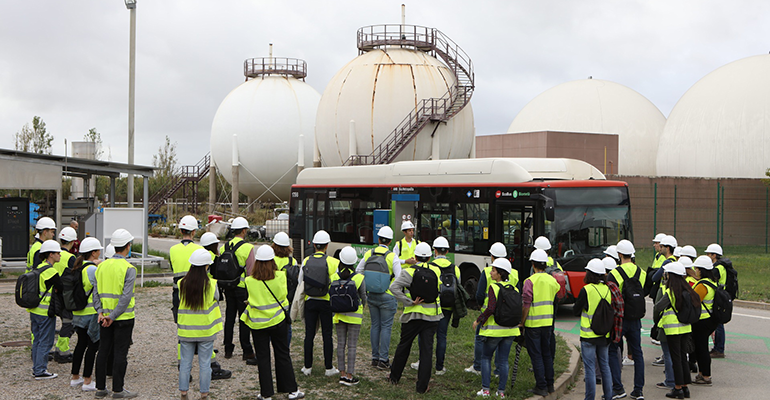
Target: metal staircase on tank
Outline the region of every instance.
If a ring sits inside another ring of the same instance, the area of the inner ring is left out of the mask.
[[[357,35],[357,43],[360,54],[386,46],[399,46],[423,51],[443,60],[456,77],[456,84],[452,87],[440,98],[421,99],[417,105],[369,155],[351,155],[342,165],[371,165],[391,163],[418,134],[424,128],[431,122],[439,123],[447,121],[461,111],[470,101],[474,88],[475,79],[472,62],[467,54],[453,41],[438,29],[409,25],[374,25],[359,29]]]
[[[186,208],[190,209],[193,213],[197,213],[197,201],[198,183],[209,174],[211,160],[210,153],[208,153],[195,165],[180,166],[171,176],[168,181],[151,196],[149,200],[149,213],[157,213],[164,204],[182,188]]]

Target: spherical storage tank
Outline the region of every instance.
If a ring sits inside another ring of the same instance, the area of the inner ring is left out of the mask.
[[[355,131],[356,153],[361,155],[370,154],[423,99],[441,97],[458,82],[456,76],[445,64],[426,52],[393,46],[385,46],[362,53],[339,70],[326,87],[320,101],[315,125],[316,139],[323,166],[340,166],[351,156],[349,143],[350,121],[354,121]],[[474,138],[473,112],[469,104],[445,123],[439,123],[437,130],[440,159],[469,157]],[[436,123],[432,121],[404,149],[394,161],[430,159],[434,142],[431,137]]]
[[[508,133],[518,133],[544,131],[555,131],[618,135],[618,175],[635,175],[654,176],[656,172],[656,155],[658,147],[658,139],[664,127],[666,119],[657,107],[642,95],[627,87],[610,81],[595,79],[583,79],[560,84],[540,94],[527,104],[519,113],[508,128]]]
[[[766,178],[765,171],[770,165],[770,78],[770,55],[758,55],[732,62],[713,71],[694,84],[680,99],[671,111],[660,141],[657,162],[658,174],[662,176],[674,176],[720,178]]]
[[[239,162],[239,191],[255,199],[266,201],[288,201],[291,186],[296,180],[300,134],[304,135],[304,161],[306,166],[312,166],[313,152],[313,130],[320,94],[309,85],[296,77],[304,78],[306,69],[303,60],[271,58],[267,63],[264,58],[246,60],[245,75],[252,78],[243,83],[230,92],[220,105],[212,122],[211,155],[219,171],[228,182],[232,183],[233,135],[237,135],[237,142]]]

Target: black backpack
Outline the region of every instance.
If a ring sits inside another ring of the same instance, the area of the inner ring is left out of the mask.
[[[327,257],[324,253],[323,257],[318,258],[313,255],[308,258],[305,264],[302,268],[303,272],[304,290],[308,296],[319,297],[325,296],[329,293],[330,281],[328,270]]]
[[[595,286],[592,287],[599,293],[601,298],[594,312],[590,325],[591,330],[596,334],[600,336],[604,336],[611,332],[614,326],[614,310],[606,298],[602,297],[598,290]],[[610,291],[609,286],[607,291]]]
[[[300,267],[296,263],[293,257],[289,257],[289,262],[281,269],[286,272],[287,282],[287,290],[288,292],[287,297],[290,303],[294,302],[293,301],[297,286],[298,286],[298,278]]]
[[[329,289],[331,311],[337,313],[343,313],[356,311],[360,305],[360,300],[355,281],[351,278],[356,274],[352,274],[348,279],[339,279],[331,282]]]
[[[62,287],[62,295],[64,308],[69,311],[76,311],[83,310],[88,304],[88,299],[91,294],[93,289],[87,293],[85,291],[82,278],[83,269],[75,271],[72,268],[68,267],[64,269],[61,277]],[[88,265],[83,265],[84,269]]]
[[[507,286],[500,283],[495,283],[499,288],[497,295],[494,317],[496,324],[505,327],[515,327],[520,324],[522,316],[522,299],[520,294],[513,285]]]
[[[721,265],[725,267],[726,275],[727,275],[725,284],[724,289],[730,296],[732,300],[736,299],[738,295],[739,291],[738,278],[738,272],[734,269],[731,261],[727,258],[720,258],[714,266]]]
[[[715,291],[711,312],[706,308],[711,317],[721,324],[727,324],[731,319],[733,308],[733,304],[731,296],[726,290],[707,281],[700,281],[699,284],[704,284],[711,288]]]
[[[683,304],[681,304],[677,307],[673,307],[678,320],[683,324],[694,324],[700,320],[701,310],[701,305],[699,301],[695,304],[693,304],[691,296],[687,290],[682,295],[682,300]],[[668,292],[670,296],[674,295],[670,292]]]
[[[457,279],[455,272],[455,266],[453,263],[446,267],[441,267],[432,262],[430,264],[438,268],[441,272],[440,278],[441,284],[439,295],[439,300],[443,307],[453,308],[456,301]]]
[[[435,303],[439,296],[438,283],[438,278],[434,271],[426,266],[414,266],[415,271],[412,278],[412,283],[409,289],[412,299],[421,298],[426,303]]]
[[[230,242],[225,243],[222,253],[218,256],[214,262],[214,268],[211,275],[216,279],[219,286],[224,289],[233,289],[239,285],[241,276],[244,272],[245,268],[239,265],[235,252],[246,243],[243,239],[233,246]]]
[[[42,299],[49,291],[52,287],[48,287],[45,292],[41,296],[39,286],[41,273],[51,267],[49,264],[44,267],[40,268],[36,268],[24,274],[20,275],[16,282],[15,295],[16,304],[24,308],[34,308],[38,307]]]
[[[644,317],[646,310],[646,305],[644,297],[644,290],[639,279],[642,270],[638,267],[636,272],[631,280],[622,267],[615,268],[623,278],[623,287],[622,291],[624,302],[624,318],[630,320],[638,320]]]

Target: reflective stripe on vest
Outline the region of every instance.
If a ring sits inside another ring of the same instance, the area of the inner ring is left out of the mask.
[[[593,331],[590,326],[597,307],[602,298],[611,303],[611,293],[608,286],[601,284],[588,284],[584,286],[587,297],[588,305],[588,311],[583,310],[581,314],[580,329],[580,337],[588,339],[602,337]],[[606,294],[602,294],[602,288],[606,288]],[[609,332],[608,334],[604,336],[609,336]]]
[[[221,312],[218,303],[215,299],[215,294],[218,289],[216,285],[216,280],[210,278],[208,286],[204,293],[204,309],[198,310],[191,310],[184,300],[184,297],[180,298],[180,303],[178,313],[178,335],[179,339],[192,338],[207,340],[213,340],[216,334],[223,329]]]
[[[525,321],[525,327],[544,327],[553,325],[554,304],[553,300],[559,289],[559,284],[551,275],[544,273],[537,273],[526,279],[532,282],[532,290],[533,300],[530,306],[527,318]]]
[[[109,316],[118,304],[119,299],[122,294],[128,270],[135,268],[123,258],[111,258],[102,262],[97,269],[95,274],[100,298],[104,315]],[[117,320],[129,320],[135,318],[134,308],[135,306],[134,287],[132,287],[129,304],[125,312],[118,316]]]
[[[520,335],[520,331],[519,327],[505,327],[498,325],[494,318],[494,314],[489,316],[489,317],[482,327],[480,328],[479,335],[489,337],[503,337],[518,336]],[[492,285],[494,295],[497,300],[500,288],[496,285]],[[509,281],[501,282],[501,284],[508,287],[512,287],[518,291],[515,286]],[[484,309],[488,308],[489,297],[487,296],[484,302]]]
[[[189,270],[191,266],[189,259],[193,252],[198,249],[202,249],[203,247],[192,242],[186,243],[179,243],[171,247],[169,251],[169,256],[174,276],[172,284],[174,289],[178,289],[178,280],[185,276]]]
[[[412,312],[419,313],[430,316],[441,315],[439,296],[434,303],[421,303],[417,305],[406,306],[404,309],[404,314]],[[412,278],[417,268],[428,268],[436,274],[438,285],[437,283],[437,288],[440,294],[440,289],[441,281],[440,276],[441,274],[439,268],[431,266],[427,263],[420,263],[415,265],[412,267],[404,269]],[[407,295],[411,300],[411,293]]]
[[[288,309],[286,273],[283,271],[275,271],[274,279],[267,281],[258,280],[250,276],[246,278],[245,285],[248,292],[248,303],[246,311],[242,314],[240,319],[248,326],[252,329],[263,329],[276,325],[284,320],[286,317],[284,309]],[[270,289],[280,302],[279,304],[271,294]],[[269,285],[269,291],[266,285]]]

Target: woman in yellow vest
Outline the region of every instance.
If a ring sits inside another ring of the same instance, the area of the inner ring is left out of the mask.
[[[199,247],[189,257],[190,268],[182,279],[178,281],[180,299],[177,318],[178,338],[180,345],[179,389],[182,399],[187,399],[193,358],[197,348],[199,367],[199,388],[202,398],[207,398],[210,388],[211,376],[211,361],[214,344],[217,334],[223,329],[221,313],[218,302],[219,294],[215,280],[210,278],[207,272],[208,267],[213,262],[209,251]]]
[[[339,384],[350,386],[359,384],[359,379],[353,376],[355,372],[355,364],[357,344],[363,319],[363,308],[366,302],[366,287],[363,274],[356,274],[354,270],[358,262],[356,251],[352,247],[348,246],[341,250],[339,256],[340,262],[337,273],[330,278],[332,282],[349,280],[354,281],[359,300],[359,305],[356,311],[348,312],[334,312],[333,321],[336,327],[337,339],[337,355],[340,374]]]
[[[699,372],[694,381],[695,384],[709,386],[712,384],[711,375],[711,357],[709,351],[709,338],[716,328],[719,323],[711,316],[718,279],[715,273],[711,259],[707,256],[703,255],[697,257],[693,265],[700,278],[693,288],[701,299],[702,308],[700,319],[697,323],[693,325],[693,338],[695,350],[695,354],[699,368]]]
[[[591,377],[585,379],[585,399],[594,399],[596,394],[596,380],[592,378],[596,376],[596,368],[600,371],[605,400],[609,400],[613,397],[611,372],[610,372],[608,351],[610,333],[603,335],[596,334],[591,328],[597,307],[603,298],[608,304],[612,304],[611,290],[605,282],[606,267],[602,261],[596,258],[589,261],[586,267],[586,274],[584,280],[585,285],[581,290],[572,310],[575,316],[580,316],[580,337],[582,358],[586,377]],[[594,364],[598,361],[598,365]]]
[[[103,248],[97,238],[87,237],[80,243],[79,255],[75,261],[73,271],[80,272],[84,291],[88,296],[88,303],[84,309],[73,311],[73,323],[78,336],[77,344],[73,355],[70,386],[75,387],[82,382],[82,392],[96,391],[95,382],[92,377],[96,355],[99,346],[100,332],[96,311],[93,306],[93,290],[95,279],[95,271]],[[85,355],[85,362],[82,377],[80,375],[80,367]]]
[[[271,343],[275,361],[277,393],[287,393],[290,400],[304,398],[304,393],[298,390],[289,350],[288,337],[288,326],[290,322],[288,315],[287,284],[285,272],[278,270],[274,260],[275,254],[273,249],[267,245],[262,245],[257,250],[255,263],[250,275],[246,277],[245,284],[248,294],[248,304],[245,311],[241,316],[241,321],[250,328],[256,352],[260,389],[258,399],[269,400],[275,392],[270,362],[270,351]]]
[[[675,387],[665,397],[682,399],[691,397],[687,386],[691,381],[690,369],[687,359],[686,344],[691,334],[692,328],[690,324],[683,323],[679,320],[675,310],[679,310],[678,305],[682,305],[684,296],[689,296],[692,304],[700,304],[700,297],[690,286],[685,279],[686,273],[685,268],[680,262],[671,262],[663,266],[666,285],[664,294],[655,306],[655,310],[663,310],[662,313],[654,313],[655,322],[658,327],[664,330],[668,344],[674,375]]]
[[[483,343],[481,363],[482,389],[476,395],[486,397],[490,396],[491,376],[492,372],[491,365],[492,354],[496,351],[496,370],[500,378],[497,393],[497,397],[505,397],[504,391],[506,386],[509,366],[508,361],[510,351],[515,336],[520,336],[520,330],[518,325],[510,327],[499,325],[494,317],[498,296],[502,286],[509,287],[517,291],[516,286],[509,280],[512,270],[511,262],[504,258],[498,258],[493,262],[490,274],[491,279],[487,297],[484,303],[484,311],[473,324],[473,330],[480,326],[479,334]]]
[[[48,354],[53,344],[55,331],[55,317],[53,308],[49,308],[54,291],[62,291],[62,286],[59,273],[51,266],[60,260],[61,247],[55,240],[47,240],[41,244],[38,257],[42,261],[35,269],[42,269],[39,278],[39,289],[41,300],[37,307],[26,310],[30,313],[31,327],[33,336],[32,351],[33,373],[36,380],[40,380],[56,378],[58,374],[47,372]]]

